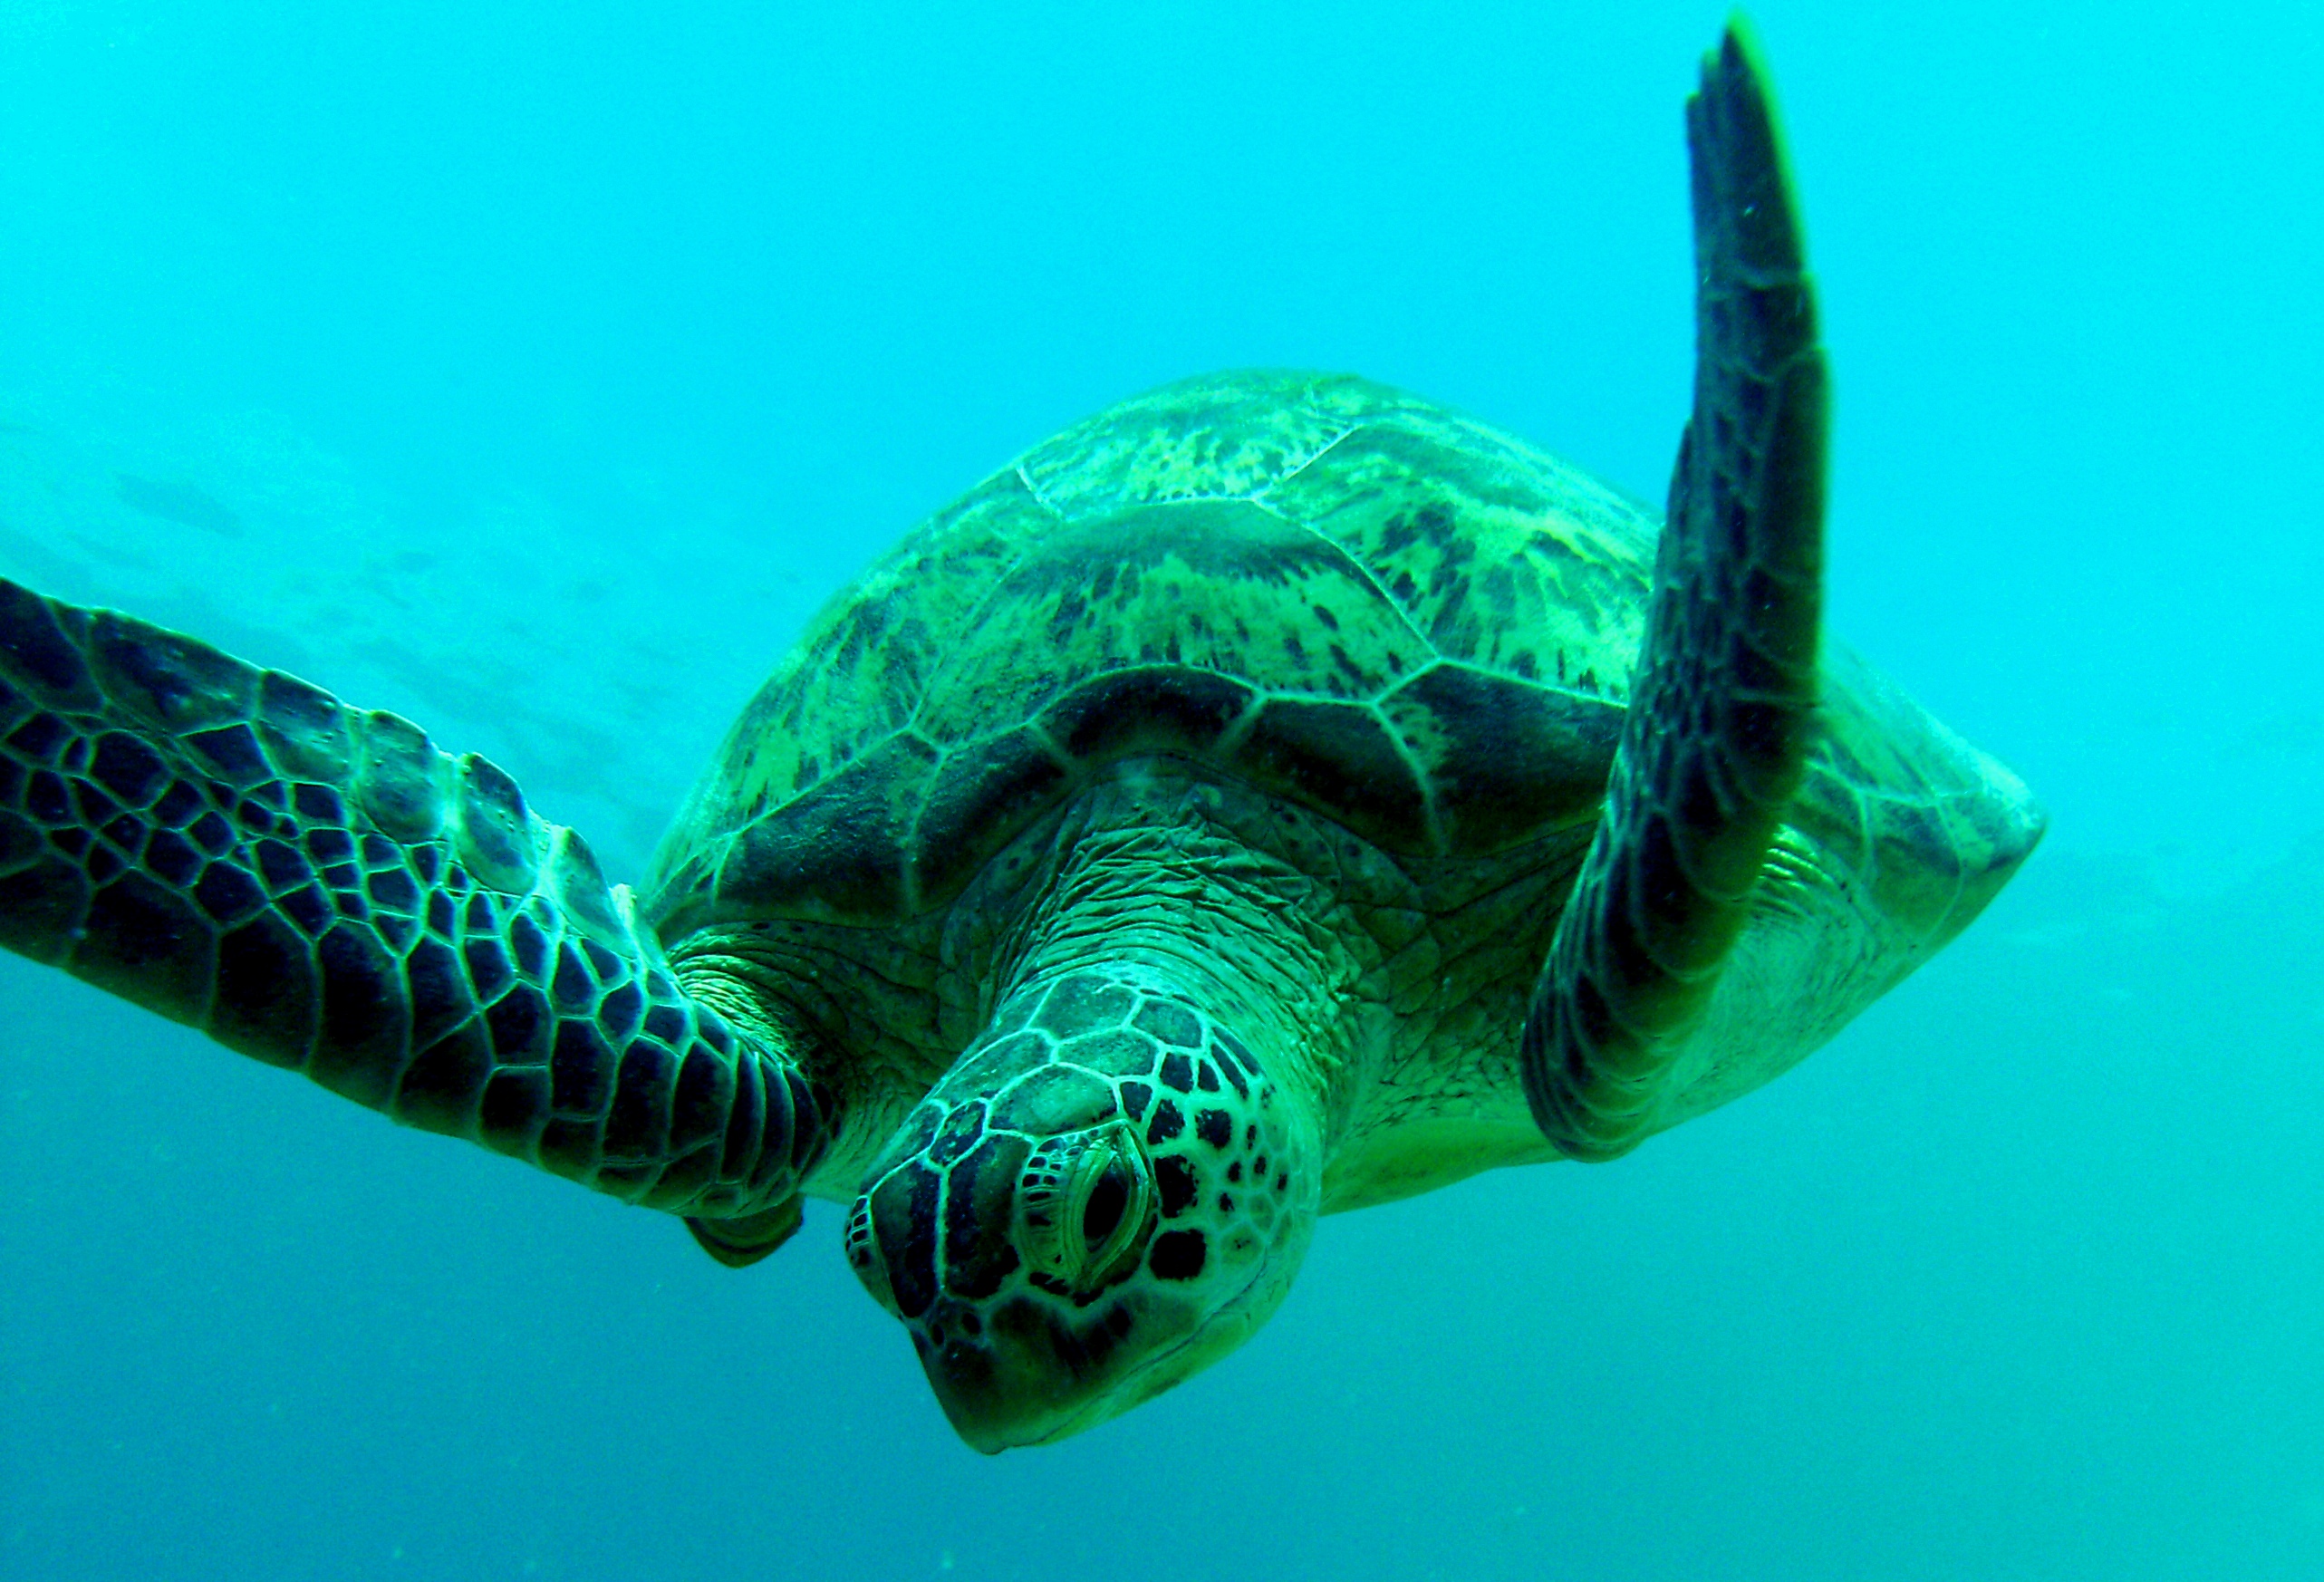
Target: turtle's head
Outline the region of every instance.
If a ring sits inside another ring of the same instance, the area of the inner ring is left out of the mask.
[[[847,1224],[848,1258],[873,1296],[905,1323],[942,1407],[963,1439],[985,1452],[1062,1439],[1157,1394],[1234,1348],[1270,1314],[1297,1269],[1316,1212],[1321,1172],[1312,1132],[1247,1047],[1181,998],[1127,971],[1084,971],[1031,986],[1013,995],[988,1030],[911,1115],[873,1168]]]

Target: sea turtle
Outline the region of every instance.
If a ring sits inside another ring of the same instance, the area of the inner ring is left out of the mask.
[[[140,622],[0,585],[0,941],[412,1124],[464,1137],[685,1220],[715,1257],[747,1264],[791,1234],[805,1194],[849,1202],[845,1252],[870,1291],[904,1322],[952,1423],[983,1451],[1060,1439],[1171,1386],[1239,1343],[1284,1297],[1317,1218],[1528,1160],[1608,1158],[1787,1069],[1965,925],[2032,848],[2040,820],[2021,784],[1818,634],[1826,376],[1764,92],[1731,32],[1688,107],[1698,264],[1698,370],[1666,522],[1522,441],[1432,403],[1353,378],[1249,371],[1191,381],[1120,405],[1027,452],[922,526],[826,609],[749,705],[673,825],[642,892],[608,886],[579,837],[536,816],[499,767],[439,753],[416,727]]]

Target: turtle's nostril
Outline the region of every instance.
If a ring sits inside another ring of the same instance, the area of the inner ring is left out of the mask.
[[[875,1238],[870,1196],[858,1197],[849,1215],[844,1236],[844,1251],[849,1265],[872,1296],[892,1314],[902,1317]]]
[[[868,1196],[859,1196],[852,1209],[844,1234],[845,1254],[852,1267],[863,1275],[873,1269],[878,1259],[873,1234],[871,1204]]]

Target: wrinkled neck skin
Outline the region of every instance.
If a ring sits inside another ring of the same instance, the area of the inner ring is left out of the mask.
[[[1355,1054],[1338,1023],[1357,971],[1339,931],[1325,925],[1334,900],[1309,876],[1220,822],[1221,796],[1214,786],[1166,781],[1129,783],[1099,801],[1092,825],[1074,833],[1042,902],[1027,908],[1003,969],[1011,991],[1103,964],[1170,986],[1268,1056],[1268,1075],[1308,1106],[1322,1123]]]
[[[1317,1215],[1328,1133],[1354,1059],[1341,1011],[1358,968],[1326,925],[1328,897],[1290,863],[1222,825],[1217,792],[1205,786],[1161,779],[1109,786],[1060,828],[1049,861],[996,946],[999,993],[990,1024],[914,1111],[873,1164],[848,1225],[848,1257],[874,1296],[905,1323],[940,1403],[963,1438],[986,1452],[1064,1438],[1160,1393],[1236,1346],[1272,1312],[1295,1275]]]

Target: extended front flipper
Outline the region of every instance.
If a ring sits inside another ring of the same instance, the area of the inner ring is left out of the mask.
[[[1698,280],[1695,406],[1682,441],[1657,558],[1647,629],[1603,815],[1533,994],[1522,1041],[1521,1069],[1532,1114],[1550,1141],[1574,1158],[1610,1159],[1658,1129],[1673,1060],[1700,1018],[1745,919],[1755,883],[1814,738],[1827,387],[1811,295],[1765,92],[1747,53],[1731,29],[1688,109]]]
[[[796,1191],[831,1137],[833,1108],[785,1050],[767,1047],[682,989],[577,836],[533,815],[509,777],[481,757],[448,758],[400,717],[351,710],[313,687],[121,615],[66,606],[0,581],[0,942],[417,1127],[468,1138],[629,1201],[691,1217],[703,1244],[727,1261],[748,1261],[796,1225]]]

